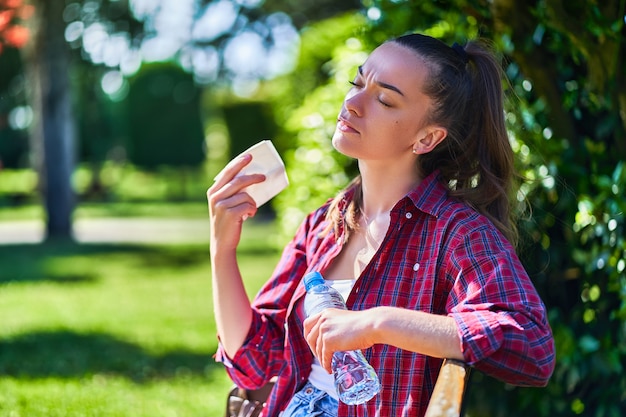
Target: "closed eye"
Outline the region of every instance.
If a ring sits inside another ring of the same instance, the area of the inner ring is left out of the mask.
[[[349,79],[348,83],[353,87],[360,88],[363,86],[355,81],[350,81]],[[383,105],[385,107],[392,107],[392,106],[379,97],[377,99],[379,103]]]
[[[383,105],[385,107],[392,107],[392,106],[384,101],[380,98],[378,98],[379,103]]]

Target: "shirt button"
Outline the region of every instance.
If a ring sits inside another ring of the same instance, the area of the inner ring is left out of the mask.
[[[413,265],[413,269],[416,273],[419,269],[420,267],[420,264],[418,263],[416,263]]]
[[[405,216],[407,219],[411,219],[412,218],[412,214],[411,212],[407,212],[405,215]]]

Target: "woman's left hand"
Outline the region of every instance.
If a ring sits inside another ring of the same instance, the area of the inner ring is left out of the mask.
[[[374,337],[369,311],[353,311],[328,308],[304,321],[304,335],[311,349],[322,365],[331,374],[332,353],[339,351],[358,350],[368,348],[374,344]]]

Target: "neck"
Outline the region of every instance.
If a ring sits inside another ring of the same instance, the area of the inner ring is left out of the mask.
[[[398,201],[418,185],[421,180],[416,167],[413,171],[401,170],[395,169],[388,167],[379,170],[359,164],[362,181],[363,199],[363,204],[361,208],[365,216],[369,219],[374,219],[383,214],[388,214]]]

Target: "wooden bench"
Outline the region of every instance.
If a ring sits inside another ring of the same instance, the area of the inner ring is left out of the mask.
[[[467,383],[469,377],[470,369],[466,364],[458,360],[446,359],[442,365],[439,375],[435,384],[431,398],[426,412],[425,417],[457,417],[461,415],[463,399]]]
[[[426,412],[425,417],[460,417],[462,410],[462,403],[470,371],[469,367],[461,361],[449,359],[445,359],[434,387],[432,395]],[[258,390],[244,390],[234,386],[229,393],[229,398],[232,393],[238,392],[244,399],[241,400],[237,399],[235,403],[228,405],[225,417],[237,416],[238,417],[257,417],[261,409],[254,411],[251,405],[255,402],[261,402],[266,399],[273,384],[269,384]],[[241,411],[237,414],[228,408],[238,409],[242,408],[248,411]]]

